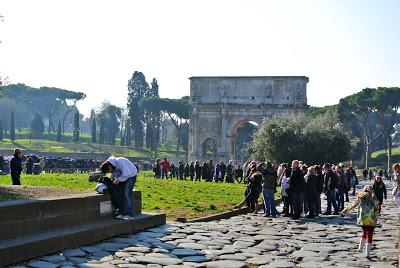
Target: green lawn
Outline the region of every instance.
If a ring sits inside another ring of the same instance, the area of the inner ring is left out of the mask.
[[[384,156],[386,156],[387,152],[387,150],[385,149],[383,150],[376,151],[371,154],[371,158],[374,159]],[[392,151],[392,156],[399,155],[400,155],[400,148],[393,148]]]
[[[131,147],[114,145],[116,146],[102,144],[104,145],[88,143],[72,143],[74,142],[65,143],[61,142],[59,143],[55,141],[42,139],[17,139],[14,143],[7,139],[2,140],[4,141],[0,141],[0,150],[12,150],[18,147],[27,150],[33,150],[41,152],[56,153],[108,153],[117,156],[131,157],[148,158],[154,158],[149,149],[140,149]],[[165,144],[161,144],[158,153],[158,157],[169,156],[175,155],[175,149],[173,145]],[[184,151],[180,151],[180,155],[184,155]]]
[[[135,188],[142,191],[143,211],[158,212],[165,212],[170,220],[174,220],[178,217],[194,218],[208,215],[233,209],[233,206],[241,201],[244,196],[245,184],[239,184],[213,183],[170,180],[153,180],[151,172],[141,172]],[[89,183],[87,174],[42,174],[38,176],[32,175],[23,175],[20,182],[24,185],[39,186],[45,186],[74,189],[80,191],[94,191],[95,183]],[[0,185],[5,184],[10,184],[11,180],[10,176],[0,176]],[[0,200],[13,199],[5,194],[0,194]]]

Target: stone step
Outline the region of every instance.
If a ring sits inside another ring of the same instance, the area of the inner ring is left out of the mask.
[[[91,223],[67,228],[59,229],[19,238],[0,241],[0,267],[7,265],[50,254],[55,253],[67,248],[72,248],[101,241],[108,238],[131,233],[135,233],[150,228],[162,225],[166,223],[166,214],[149,214],[137,214],[133,220],[122,220],[110,218],[104,219]]]

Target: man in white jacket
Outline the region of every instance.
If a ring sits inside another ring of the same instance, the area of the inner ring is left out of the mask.
[[[120,204],[120,210],[119,215],[115,217],[126,220],[132,219],[133,215],[133,195],[132,190],[136,182],[137,174],[137,169],[135,165],[128,159],[123,157],[117,157],[111,156],[102,164],[100,168],[103,173],[111,173],[111,179],[114,185],[116,185],[118,190],[118,199]]]

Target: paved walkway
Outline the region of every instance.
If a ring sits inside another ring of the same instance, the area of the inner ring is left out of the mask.
[[[261,215],[243,215],[224,220],[206,223],[178,224],[170,224],[135,234],[112,239],[99,244],[75,249],[65,250],[62,254],[45,257],[24,264],[25,267],[147,267],[217,267],[225,268],[236,267],[302,267],[308,268],[319,267],[372,267],[376,268],[397,267],[398,263],[398,244],[399,226],[398,209],[394,204],[390,193],[389,197],[384,206],[380,221],[381,227],[376,229],[370,260],[364,258],[362,254],[356,251],[361,228],[355,225],[355,212],[344,217],[338,216],[329,216],[311,220],[305,219],[297,221],[282,217],[274,218],[265,218]]]

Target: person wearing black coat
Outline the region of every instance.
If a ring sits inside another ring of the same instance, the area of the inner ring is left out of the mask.
[[[225,181],[225,177],[227,169],[227,166],[222,162],[221,161],[220,166],[221,178],[221,182]]]
[[[321,194],[323,193],[324,183],[324,175],[323,177],[321,166],[317,165],[313,168],[315,168],[316,174],[316,179],[317,197],[317,203],[316,214],[322,214],[321,201]]]
[[[379,204],[379,215],[381,212],[381,208],[383,203],[383,199],[387,200],[387,192],[385,184],[383,181],[381,176],[377,176],[375,179],[373,187],[373,189],[378,200]]]
[[[247,203],[250,208],[251,212],[255,213],[253,214],[258,214],[257,203],[258,205],[258,199],[262,189],[262,175],[261,173],[257,171],[257,165],[253,164],[251,168],[250,173],[248,179],[248,183],[246,192],[247,196]]]
[[[193,160],[190,164],[189,169],[189,176],[191,181],[193,181],[195,174],[195,168]]]
[[[210,171],[209,164],[205,162],[204,161],[202,168],[202,177],[206,182],[210,182],[211,181],[210,178],[211,175]]]
[[[236,169],[235,170],[235,176],[236,180],[238,183],[242,183],[243,179],[243,171],[242,167],[238,164]]]
[[[184,176],[185,167],[183,163],[181,162],[179,162],[178,169],[178,174],[177,178],[181,180],[183,180]]]
[[[299,219],[301,215],[302,211],[303,194],[304,182],[304,177],[302,171],[301,171],[299,166],[300,164],[298,160],[294,160],[292,163],[292,172],[290,178],[290,190],[291,204],[292,202],[294,212],[293,219]]]
[[[20,177],[22,170],[22,153],[20,149],[18,148],[14,150],[14,155],[11,159],[10,164],[10,168],[13,185],[21,185],[20,181]]]
[[[332,171],[332,167],[331,164],[326,163],[328,164],[324,164],[324,168],[325,172],[324,177],[324,193],[326,194],[327,198],[327,207],[326,211],[323,215],[331,215],[332,209],[331,211],[333,205],[334,210],[334,214],[337,215],[339,214],[339,207],[336,198],[336,189],[338,189],[338,178],[336,174]]]
[[[307,173],[304,178],[305,185],[304,189],[305,199],[307,200],[308,208],[309,213],[307,217],[311,218],[317,215],[318,213],[317,197],[318,193],[317,186],[317,178],[316,174],[315,169],[314,167],[309,167]]]
[[[201,181],[202,169],[201,165],[200,165],[199,161],[196,160],[195,167],[195,181]]]

